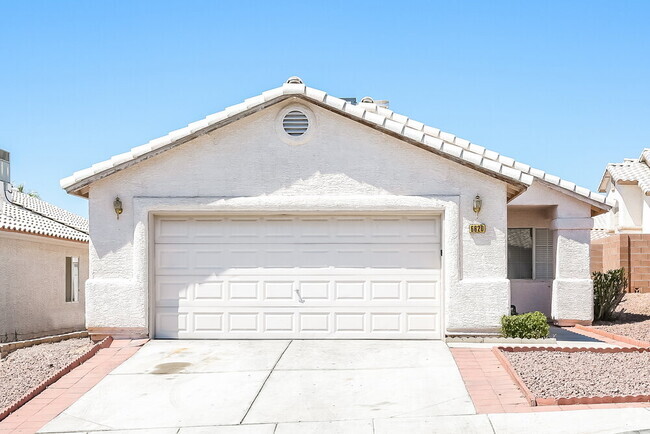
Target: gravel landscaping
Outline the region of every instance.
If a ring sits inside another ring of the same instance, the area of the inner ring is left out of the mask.
[[[650,293],[628,293],[624,298],[617,310],[619,317],[613,322],[600,322],[594,325],[597,328],[612,333],[625,336],[642,341],[650,342]]]
[[[0,359],[0,410],[9,406],[61,369],[88,351],[94,345],[88,337],[79,339],[71,339],[54,343],[42,344],[17,350],[9,354],[6,358]]]
[[[526,385],[535,396],[542,398],[561,398],[642,395],[650,395],[650,352],[636,353],[604,353],[586,352],[531,351],[527,352],[503,352]]]

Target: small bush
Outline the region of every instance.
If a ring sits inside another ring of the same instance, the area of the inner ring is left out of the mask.
[[[548,337],[550,328],[547,322],[546,316],[540,312],[531,312],[526,314],[508,316],[504,315],[501,319],[501,333],[506,337],[528,339],[536,339]]]
[[[592,273],[594,288],[594,320],[611,320],[615,319],[614,312],[624,296],[627,285],[627,280],[625,276],[625,270],[622,268],[609,271],[605,273],[599,272]]]

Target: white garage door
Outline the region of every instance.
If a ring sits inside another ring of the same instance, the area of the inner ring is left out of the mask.
[[[388,338],[437,339],[441,338],[440,239],[440,218],[436,216],[410,215],[340,216],[284,216],[231,216],[157,217],[155,225],[155,335],[159,338]]]

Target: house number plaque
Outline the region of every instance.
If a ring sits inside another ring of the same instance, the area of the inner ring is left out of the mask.
[[[484,224],[470,224],[469,227],[469,233],[486,233],[486,225]]]

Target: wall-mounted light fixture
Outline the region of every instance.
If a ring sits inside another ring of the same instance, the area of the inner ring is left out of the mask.
[[[476,196],[473,201],[473,210],[476,214],[477,219],[480,212],[482,207],[482,200],[479,195],[476,195]]]
[[[123,207],[122,202],[119,197],[116,197],[113,203],[114,209],[117,216],[118,221],[119,220],[119,216],[123,213]]]

